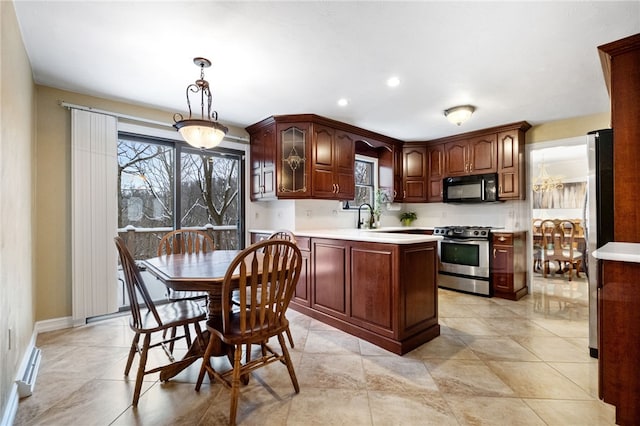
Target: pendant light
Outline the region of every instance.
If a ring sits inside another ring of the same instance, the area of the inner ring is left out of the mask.
[[[189,112],[189,116],[187,120],[179,113],[175,113],[174,118],[175,124],[173,125],[179,132],[185,141],[191,146],[202,149],[209,149],[215,147],[221,142],[228,131],[228,128],[217,122],[217,112],[211,110],[212,100],[209,84],[204,78],[204,68],[211,67],[211,62],[205,58],[198,57],[193,60],[195,65],[199,66],[201,71],[200,78],[186,87],[186,95]],[[201,109],[201,119],[192,118],[192,114],[191,105],[189,97],[190,93],[200,93]],[[205,118],[205,99],[207,104],[207,114]]]

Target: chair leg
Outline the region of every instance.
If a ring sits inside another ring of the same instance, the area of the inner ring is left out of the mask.
[[[143,346],[140,356],[140,358],[136,380],[134,391],[132,406],[136,406],[138,402],[145,372],[147,357],[151,339],[151,333],[145,334]]]
[[[213,343],[213,337],[214,336],[210,335],[209,344],[208,342],[207,347],[203,356],[201,367],[198,378],[195,388],[196,391],[199,391],[203,381],[205,372],[209,369],[214,370],[210,363],[210,360],[213,349],[214,344]],[[211,382],[211,374],[209,374],[210,380]]]
[[[291,348],[294,348],[294,342],[292,336],[292,335],[289,328],[287,328],[286,331],[287,337]]]
[[[285,359],[285,363],[291,379],[294,388],[296,393],[299,393],[299,386],[293,365],[282,334],[278,334],[278,340],[281,347],[282,353]]]
[[[138,344],[140,336],[140,334],[136,333],[132,341],[132,344],[130,350],[129,355],[125,369],[124,374],[126,376],[129,374],[132,363],[136,352],[138,352]]]
[[[241,367],[242,349],[242,345],[237,345],[235,349],[234,362],[232,380],[231,398],[230,407],[230,416],[229,425],[236,425],[236,418],[237,412],[240,387],[241,377]]]

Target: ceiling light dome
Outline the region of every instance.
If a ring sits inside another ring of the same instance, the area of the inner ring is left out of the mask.
[[[475,110],[475,107],[468,105],[463,105],[450,108],[444,111],[444,114],[450,122],[459,126],[470,118],[472,114]]]
[[[194,83],[188,85],[186,91],[187,103],[189,111],[189,118],[185,120],[182,114],[177,113],[174,115],[175,127],[187,143],[197,148],[204,149],[209,149],[215,147],[221,142],[228,131],[228,128],[217,122],[217,112],[211,110],[212,100],[209,84],[204,78],[204,68],[211,66],[211,62],[206,58],[196,57],[193,61],[201,70],[200,78]],[[192,118],[192,113],[189,92],[194,93],[200,93],[201,109],[201,119]],[[205,119],[205,98],[207,102],[207,114]]]

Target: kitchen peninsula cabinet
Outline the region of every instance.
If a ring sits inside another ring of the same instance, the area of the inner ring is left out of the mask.
[[[511,300],[518,300],[527,294],[528,290],[526,284],[526,232],[517,232],[513,233],[509,232],[492,233],[490,268],[491,284],[494,297],[504,298]]]
[[[251,170],[250,177],[251,201],[278,199],[301,199],[310,198],[340,200],[352,200],[355,194],[355,179],[354,175],[356,144],[362,142],[372,148],[372,152],[387,166],[394,169],[394,152],[402,146],[402,141],[353,126],[313,114],[271,116],[246,128],[250,138]],[[398,184],[390,180],[382,186],[389,188]],[[395,177],[399,171],[393,170],[391,175]]]
[[[291,302],[291,308],[395,353],[403,354],[432,339],[439,335],[436,274],[438,262],[436,237],[424,235],[389,235],[382,237],[383,242],[351,240],[346,234],[339,238],[310,237],[310,251],[311,257],[310,304],[295,298]],[[391,241],[413,238],[417,243],[397,244]],[[349,230],[342,230],[344,235]]]

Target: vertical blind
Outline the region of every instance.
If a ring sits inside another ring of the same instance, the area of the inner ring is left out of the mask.
[[[72,180],[71,185],[72,209],[72,311],[74,324],[84,323],[88,317],[111,313],[117,311],[117,263],[115,246],[113,240],[117,232],[117,119],[112,116],[75,109],[71,109],[72,119]]]

